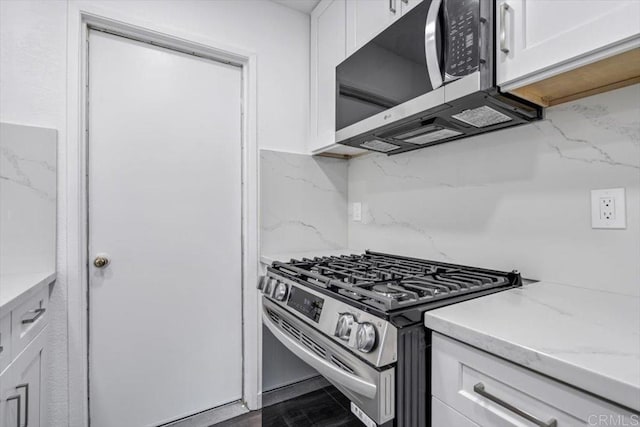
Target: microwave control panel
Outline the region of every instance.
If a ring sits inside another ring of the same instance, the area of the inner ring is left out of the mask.
[[[447,29],[448,37],[445,42],[445,70],[447,81],[468,75],[478,70],[479,64],[480,30],[480,7],[479,0],[444,0],[445,28]]]

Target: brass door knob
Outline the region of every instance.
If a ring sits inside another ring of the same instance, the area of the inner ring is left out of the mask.
[[[98,256],[95,258],[93,263],[96,268],[102,268],[108,265],[109,263],[109,259],[106,257],[102,256]]]

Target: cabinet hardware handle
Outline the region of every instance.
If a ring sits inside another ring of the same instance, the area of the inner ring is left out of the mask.
[[[30,310],[29,313],[32,313],[37,314],[32,318],[28,319],[24,319],[20,322],[23,324],[28,324],[33,323],[37,320],[45,313],[46,309],[44,308],[36,308],[38,309]]]
[[[7,398],[6,400],[7,404],[9,401],[16,400],[17,402],[17,418],[16,427],[21,427],[21,419],[20,415],[21,411],[21,398],[20,394],[18,394]]]
[[[395,14],[397,10],[396,9],[396,0],[389,0],[389,10],[394,14]]]
[[[529,421],[537,426],[542,427],[557,427],[557,419],[551,419],[546,422],[542,421],[536,417],[516,407],[493,395],[486,391],[485,390],[484,383],[480,382],[474,385],[473,390],[478,394],[512,412]]]
[[[506,22],[506,11],[510,9],[509,5],[504,1],[500,6],[500,49],[503,53],[507,54],[511,51],[506,46],[507,42],[506,27],[505,28]]]
[[[26,383],[25,384],[21,384],[16,386],[16,390],[23,388],[25,389],[25,422],[23,427],[28,427],[29,421],[28,423],[29,411],[29,385],[30,384]]]
[[[4,347],[2,346],[0,346],[0,354],[4,351]]]

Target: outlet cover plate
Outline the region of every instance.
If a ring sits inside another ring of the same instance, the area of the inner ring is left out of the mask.
[[[591,191],[591,206],[592,228],[597,229],[607,228],[610,229],[626,229],[626,223],[625,188],[615,188],[613,189],[600,189]]]
[[[352,216],[354,221],[361,221],[362,217],[362,203],[360,202],[354,202],[352,206]]]

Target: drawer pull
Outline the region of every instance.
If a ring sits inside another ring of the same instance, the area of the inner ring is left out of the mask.
[[[493,402],[502,407],[514,413],[536,425],[540,427],[557,427],[557,420],[553,419],[546,422],[542,421],[536,417],[518,408],[491,394],[485,390],[484,384],[480,382],[474,385],[473,390],[478,394]]]
[[[25,383],[26,384],[22,384],[15,386],[16,390],[23,388],[25,389],[25,422],[23,427],[28,427],[29,404],[29,384]]]
[[[9,401],[16,400],[17,402],[17,410],[16,425],[17,427],[21,427],[21,415],[20,417],[21,411],[21,396],[19,394],[6,398],[6,400],[7,404]]]
[[[24,319],[20,322],[23,324],[28,324],[33,323],[37,320],[45,313],[46,309],[44,308],[36,308],[38,309],[30,310],[29,313],[35,314],[35,316],[29,319]]]

